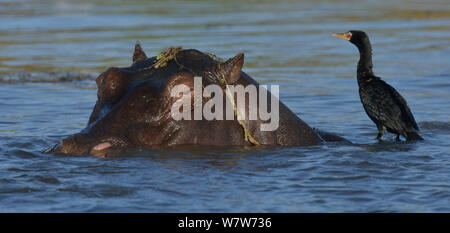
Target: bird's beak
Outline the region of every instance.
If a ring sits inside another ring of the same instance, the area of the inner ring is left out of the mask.
[[[336,37],[342,38],[348,40],[350,40],[351,36],[352,36],[350,32],[346,32],[348,33],[333,33],[332,35]]]

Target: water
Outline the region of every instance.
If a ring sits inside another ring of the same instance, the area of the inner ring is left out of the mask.
[[[135,1],[0,1],[0,212],[450,212],[450,94],[450,6],[446,0],[420,1],[277,1]],[[352,141],[353,145],[329,144],[311,147],[277,148],[231,148],[225,151],[203,148],[169,151],[134,151],[123,157],[110,159],[91,157],[59,156],[41,153],[63,138],[84,128],[96,99],[94,78],[109,66],[129,66],[135,41],[140,41],[147,53],[154,56],[165,47],[181,45],[185,48],[194,48],[227,58],[243,51],[246,55],[244,70],[262,84],[279,84],[282,101],[311,126],[337,133]],[[332,32],[344,32],[351,29],[363,29],[369,33],[374,49],[374,72],[399,90],[408,101],[421,129],[424,142],[395,142],[393,134],[387,134],[383,143],[375,141],[376,128],[364,113],[358,97],[355,75],[358,56],[356,48],[348,42],[331,36]]]

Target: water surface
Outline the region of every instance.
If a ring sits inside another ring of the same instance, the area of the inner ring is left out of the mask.
[[[446,0],[421,1],[405,0],[388,2],[384,1],[234,1],[28,1],[0,1],[0,212],[450,212],[450,94],[450,6]],[[280,99],[308,124],[343,136],[355,144],[328,144],[310,147],[272,148],[232,148],[225,150],[206,148],[166,151],[135,151],[122,158],[105,159],[83,156],[58,156],[41,153],[63,138],[84,128],[96,100],[95,77],[109,66],[129,66],[132,58],[133,45],[139,40],[148,54],[154,56],[164,48],[178,45],[212,53],[227,59],[242,51],[246,54],[244,70],[262,84],[280,84]],[[362,29],[369,33],[373,45],[375,73],[394,86],[407,99],[421,130],[424,142],[395,142],[393,134],[386,134],[383,142],[376,141],[376,127],[365,114],[359,100],[355,76],[358,57],[356,48],[348,42],[331,36],[332,32],[344,32],[351,29]]]

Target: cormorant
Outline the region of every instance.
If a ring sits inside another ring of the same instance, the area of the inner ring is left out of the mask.
[[[358,48],[360,55],[360,59],[357,66],[357,78],[359,89],[360,99],[367,114],[376,125],[379,132],[376,138],[380,140],[386,130],[391,133],[396,134],[398,141],[400,134],[408,140],[423,140],[423,138],[416,132],[420,130],[406,101],[395,89],[380,78],[374,75],[373,70],[371,44],[366,33],[362,31],[353,30],[345,33],[334,33],[333,36],[339,37],[347,40],[353,44]]]

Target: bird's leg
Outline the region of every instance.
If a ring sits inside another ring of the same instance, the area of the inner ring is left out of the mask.
[[[381,140],[382,135],[383,137],[383,132],[379,132],[377,135],[376,139],[379,140]]]
[[[381,140],[382,135],[383,136],[386,129],[383,125],[379,124],[377,124],[377,127],[379,132],[376,138],[376,139]]]
[[[396,139],[396,141],[401,141],[400,138],[400,134],[397,134]]]

